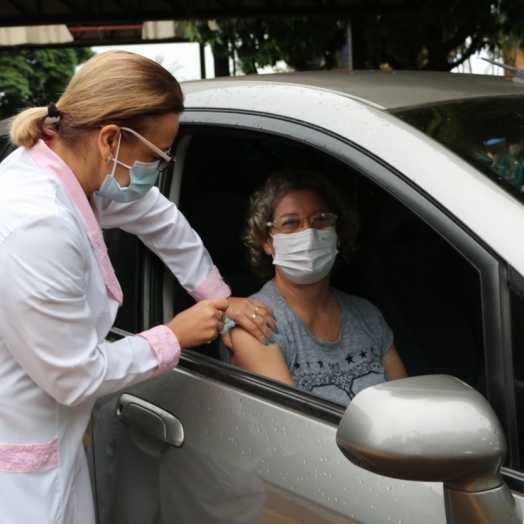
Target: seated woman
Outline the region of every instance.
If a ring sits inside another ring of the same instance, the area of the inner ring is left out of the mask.
[[[252,195],[247,231],[244,239],[249,249],[251,266],[257,274],[269,281],[252,298],[272,307],[277,325],[275,333],[262,344],[239,326],[234,328],[221,346],[221,357],[240,367],[298,387],[338,403],[346,405],[362,389],[384,381],[408,376],[393,343],[393,335],[378,309],[365,299],[346,294],[330,286],[330,274],[337,257],[347,258],[353,249],[358,226],[356,217],[340,193],[322,176],[316,173],[287,170],[270,177],[263,188]],[[263,323],[255,308],[252,319]]]

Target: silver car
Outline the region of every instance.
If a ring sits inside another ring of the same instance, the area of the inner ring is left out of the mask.
[[[326,174],[359,212],[361,222],[360,247],[351,264],[333,278],[334,286],[368,299],[380,309],[395,334],[395,343],[411,378],[363,389],[347,408],[219,361],[216,344],[184,351],[179,367],[163,376],[98,400],[86,440],[100,524],[364,523],[368,524],[521,523],[524,496],[524,147],[524,84],[510,78],[423,72],[334,72],[285,74],[208,80],[183,84],[186,108],[175,144],[177,161],[173,172],[159,181],[160,189],[178,205],[205,243],[235,296],[248,296],[260,288],[248,268],[241,238],[249,195],[273,172],[284,167],[307,168]],[[106,231],[109,250],[126,297],[111,337],[139,332],[166,321],[192,301],[158,259],[136,239],[121,231]]]

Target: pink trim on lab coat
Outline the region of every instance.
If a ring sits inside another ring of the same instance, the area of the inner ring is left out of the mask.
[[[208,297],[219,298],[226,298],[230,296],[231,292],[230,288],[223,280],[217,267],[213,265],[213,269],[203,282],[189,294],[198,302],[210,298]]]
[[[73,203],[85,221],[85,229],[93,249],[104,280],[109,296],[114,299],[121,305],[123,301],[123,293],[109,258],[101,229],[93,209],[88,199],[76,177],[64,161],[49,148],[44,141],[40,140],[28,151],[41,168],[54,175],[61,181]]]
[[[57,440],[56,438],[48,442],[39,444],[32,443],[30,444],[14,444],[0,443],[0,471],[13,473],[20,472],[26,473],[39,471],[56,466],[58,462],[57,447]]]
[[[173,369],[178,363],[181,350],[178,340],[171,330],[167,326],[161,325],[148,330],[137,335],[145,339],[149,342],[157,356],[159,363],[158,367],[153,376],[157,376]]]

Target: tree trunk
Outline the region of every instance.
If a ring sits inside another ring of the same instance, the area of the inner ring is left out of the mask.
[[[229,59],[228,46],[226,41],[225,45],[214,44],[212,51],[214,60],[215,77],[231,76],[229,64]]]
[[[351,24],[353,61],[353,69],[358,70],[371,69],[371,61],[369,55],[369,45],[368,40],[369,36],[366,30],[366,23],[367,21],[365,15],[359,14],[355,14],[350,17]]]

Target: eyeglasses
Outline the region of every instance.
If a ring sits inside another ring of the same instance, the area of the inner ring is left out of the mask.
[[[129,132],[135,136],[161,157],[158,162],[158,169],[160,173],[164,172],[169,168],[173,166],[176,162],[176,156],[170,154],[170,150],[166,153],[135,131],[129,128],[125,127],[121,127],[122,130]]]
[[[331,213],[317,213],[310,216],[311,217],[302,218],[291,216],[286,216],[278,219],[272,222],[267,222],[266,227],[273,227],[286,234],[295,232],[300,229],[305,222],[308,222],[310,227],[314,229],[324,229],[335,226],[338,215]]]

